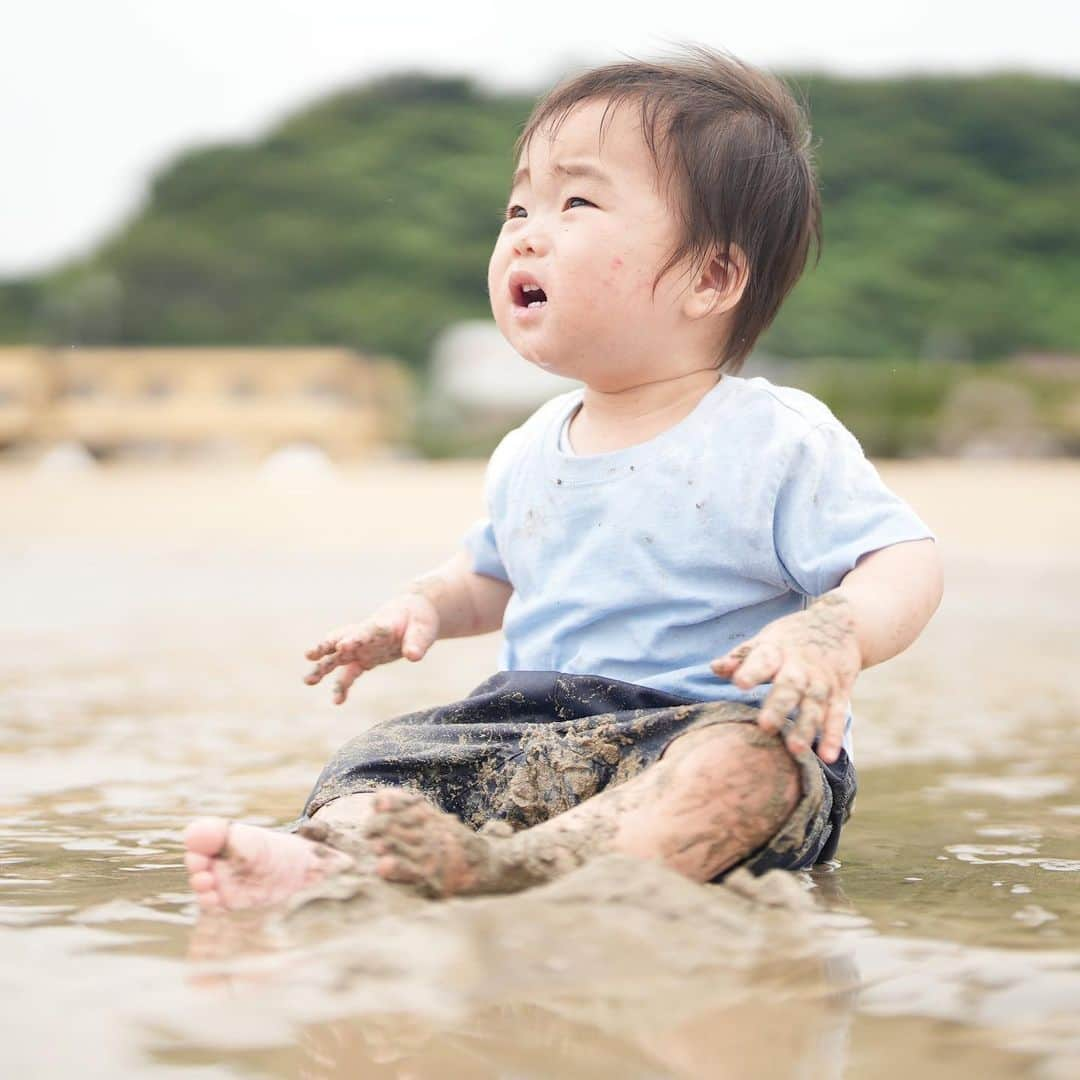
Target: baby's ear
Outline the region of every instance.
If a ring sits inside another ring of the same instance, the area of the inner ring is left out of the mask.
[[[739,245],[730,244],[726,256],[718,251],[701,269],[686,299],[686,313],[694,319],[722,313],[731,310],[739,303],[748,282],[748,261]]]

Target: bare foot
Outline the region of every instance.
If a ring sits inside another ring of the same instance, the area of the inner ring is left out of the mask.
[[[376,872],[387,881],[416,885],[423,894],[435,897],[507,890],[498,871],[497,847],[501,842],[477,834],[452,815],[442,812],[422,797],[405,791],[387,790],[375,795],[374,812],[367,826],[367,835],[373,852],[379,857],[375,865]]]
[[[194,821],[185,829],[186,863],[191,886],[203,910],[223,908],[232,910],[274,904],[333,873],[353,867],[353,860],[342,852],[299,836],[242,824],[231,823],[221,818],[202,818]]]

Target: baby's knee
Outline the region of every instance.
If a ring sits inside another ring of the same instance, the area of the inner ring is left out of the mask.
[[[712,802],[731,805],[743,819],[753,819],[760,826],[754,830],[771,836],[790,816],[801,795],[800,769],[778,735],[763,731],[755,723],[716,724],[691,731],[674,742],[665,757],[675,754],[674,761],[683,782],[691,785]]]

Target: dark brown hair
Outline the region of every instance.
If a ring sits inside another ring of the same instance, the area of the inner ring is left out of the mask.
[[[616,62],[564,80],[537,103],[514,147],[515,164],[542,126],[554,135],[575,105],[592,100],[608,100],[600,124],[601,139],[609,111],[625,100],[640,105],[642,135],[656,165],[669,202],[681,219],[681,238],[652,285],[687,258],[695,277],[714,256],[725,256],[732,242],[746,254],[749,280],[734,314],[730,333],[718,357],[717,366],[736,373],[805,269],[812,238],[820,261],[822,242],[820,203],[807,112],[780,79],[720,51],[699,45],[686,45],[683,54],[669,60]]]

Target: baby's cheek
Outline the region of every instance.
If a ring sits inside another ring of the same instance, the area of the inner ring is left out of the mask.
[[[610,271],[614,286],[619,289],[636,303],[644,299],[648,299],[651,294],[653,281],[650,267],[642,264],[640,258],[627,269],[623,257],[613,257],[610,262]]]
[[[494,291],[495,283],[499,275],[498,273],[502,261],[498,247],[496,247],[489,260],[487,275],[487,284],[489,295],[494,295]]]
[[[605,294],[611,294],[625,286],[624,276],[621,272],[623,265],[623,258],[615,256],[611,260],[607,272],[600,282],[601,288]]]
[[[636,305],[649,300],[652,287],[652,280],[647,271],[638,271],[631,275],[624,285],[624,290]]]

